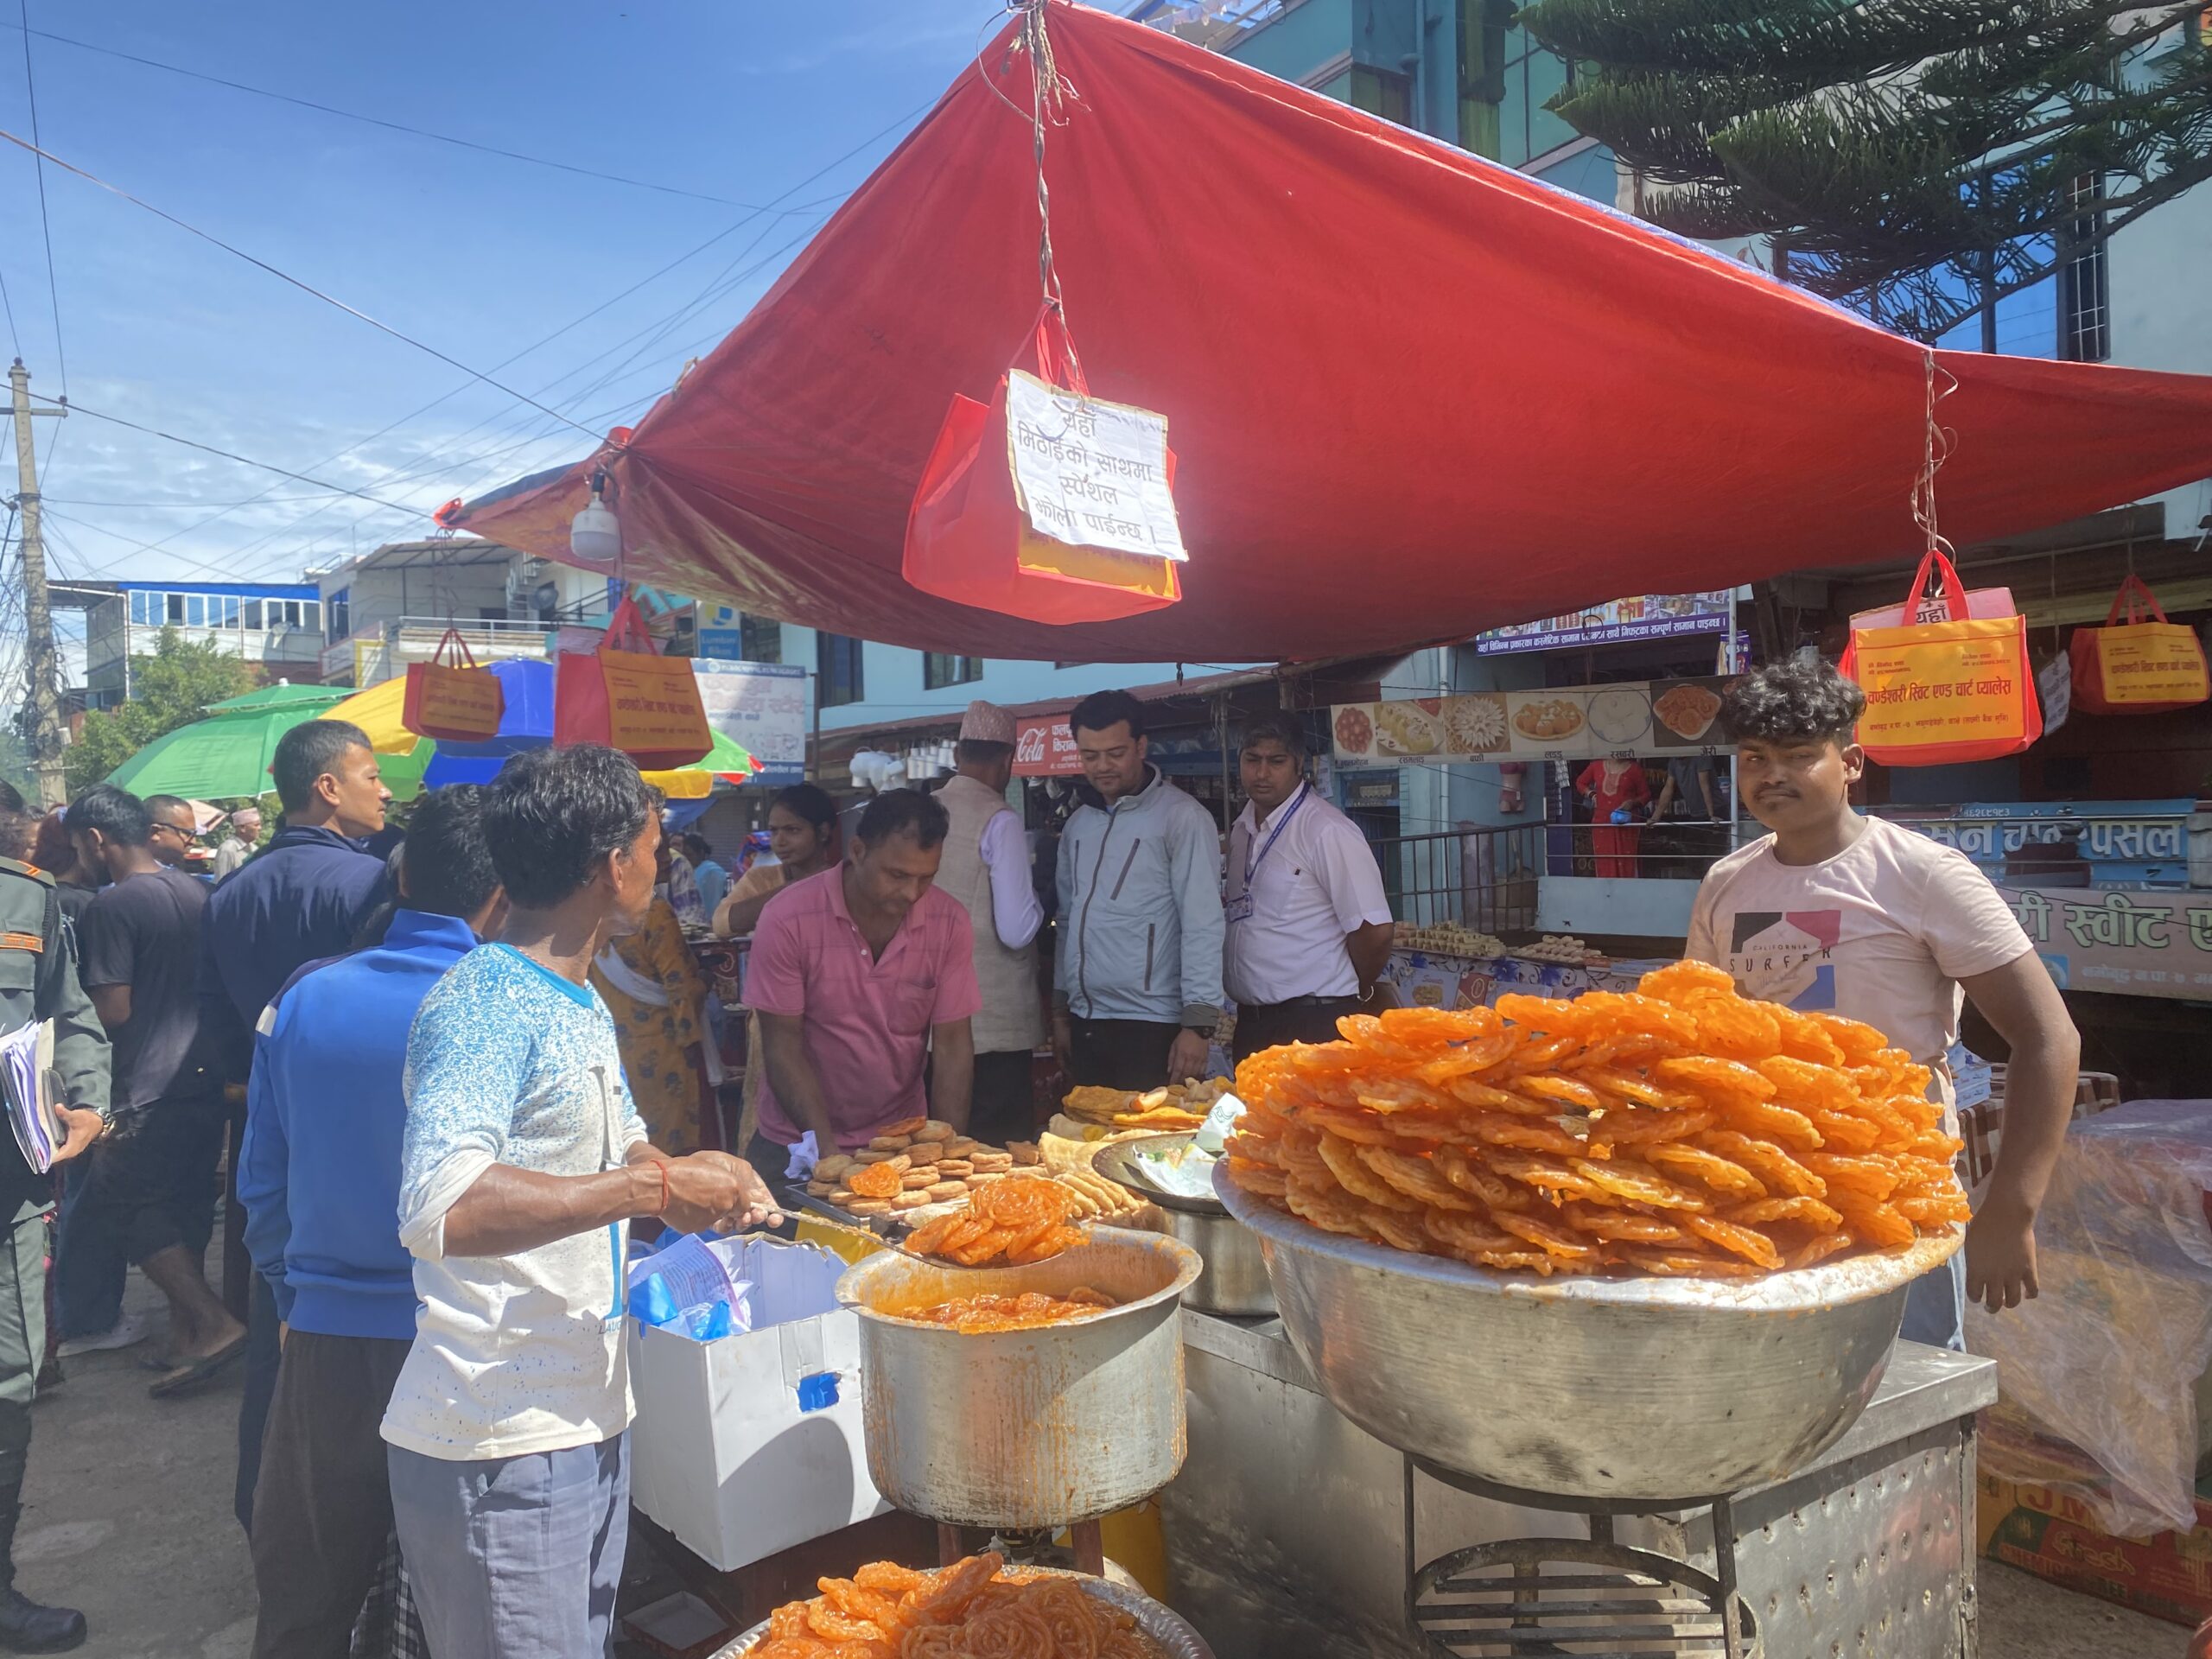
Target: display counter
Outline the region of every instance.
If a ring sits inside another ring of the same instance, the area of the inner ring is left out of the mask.
[[[1351,1425],[1324,1398],[1277,1320],[1231,1320],[1183,1311],[1189,1426],[1189,1461],[1160,1497],[1175,1607],[1205,1633],[1220,1659],[1299,1654],[1302,1659],[1359,1659],[1425,1653],[1408,1626],[1405,1601],[1414,1568],[1451,1549],[1509,1538],[1584,1536],[1579,1516],[1523,1509],[1461,1492],[1413,1470],[1405,1456]],[[1770,1655],[1841,1654],[1891,1659],[1947,1659],[1972,1652],[1975,1412],[1996,1400],[1996,1370],[1991,1362],[1901,1342],[1866,1414],[1830,1452],[1783,1483],[1738,1494],[1734,1506],[1738,1580]],[[1702,1514],[1693,1520],[1622,1518],[1619,1540],[1709,1566],[1712,1544]]]

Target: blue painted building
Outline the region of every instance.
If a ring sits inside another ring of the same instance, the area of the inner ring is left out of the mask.
[[[80,590],[98,586],[105,590],[96,601],[80,594],[86,616],[85,703],[87,708],[111,708],[131,696],[131,659],[153,655],[163,629],[174,629],[184,640],[212,644],[248,663],[258,680],[321,681],[324,621],[320,591],[315,583],[227,583],[159,579],[73,585]]]

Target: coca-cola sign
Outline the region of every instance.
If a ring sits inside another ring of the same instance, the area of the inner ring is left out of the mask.
[[[1018,726],[1014,768],[1016,776],[1040,777],[1079,775],[1081,770],[1077,753],[1070,728],[1065,720],[1023,719]]]

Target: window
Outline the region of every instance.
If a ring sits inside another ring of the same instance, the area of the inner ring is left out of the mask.
[[[780,664],[783,660],[780,622],[773,620],[740,613],[737,624],[741,637],[741,656],[744,661],[763,664]]]
[[[310,630],[320,631],[321,625],[321,606],[320,601],[309,601],[300,603],[301,625]]]
[[[244,626],[247,631],[258,632],[263,629],[263,601],[255,599],[245,601],[243,607]]]
[[[350,636],[350,588],[333,594],[326,603],[329,637],[334,641],[341,640]],[[504,618],[507,613],[503,607],[496,612],[484,612],[485,615]]]
[[[2058,268],[2057,354],[2062,359],[2100,363],[2111,353],[2110,302],[2107,248],[2099,217],[2091,213],[2072,222],[2067,239],[2059,245],[2080,250]],[[2102,175],[2088,175],[2074,181],[2072,206],[2094,204],[2104,194]]]
[[[818,695],[822,707],[835,707],[857,702],[864,699],[862,641],[823,632],[817,635]]]
[[[240,601],[235,598],[226,598],[222,602],[222,626],[227,628],[238,628],[240,620]]]
[[[1351,70],[1346,99],[1351,105],[1401,125],[1412,126],[1411,84],[1407,75],[1357,64]]]
[[[1463,7],[1463,15],[1478,11],[1482,15],[1464,26],[1461,42],[1462,146],[1517,168],[1575,139],[1579,135],[1568,122],[1544,106],[1551,99],[1576,84],[1574,67],[1518,27],[1503,28],[1497,8],[1471,3]]]
[[[979,681],[982,675],[982,658],[929,652],[924,654],[924,678],[925,690],[936,690]]]
[[[182,624],[186,617],[185,598],[181,594],[171,593],[162,596],[164,601],[164,621],[168,624]]]
[[[1495,159],[1500,153],[1500,106],[1504,96],[1507,36],[1514,8],[1513,0],[1462,0],[1459,5],[1459,75],[1460,106],[1460,145],[1471,152]]]
[[[206,599],[203,595],[193,594],[185,597],[186,620],[188,626],[206,626]]]
[[[129,620],[135,625],[146,625],[152,621],[153,595],[141,590],[134,590],[129,594]]]

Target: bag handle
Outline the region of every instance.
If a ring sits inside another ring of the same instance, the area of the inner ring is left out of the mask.
[[[1903,620],[1907,626],[1915,623],[1928,588],[1931,570],[1941,575],[1948,620],[1965,620],[1970,616],[1967,594],[1955,565],[1940,547],[1931,546],[1920,563],[1903,609]]]
[[[2130,571],[2120,585],[2105,626],[2111,626],[2118,624],[2123,607],[2126,610],[2128,624],[2134,626],[2150,619],[2164,625],[2168,620],[2151,588],[2139,575]]]
[[[605,635],[599,648],[602,650],[630,651],[649,655],[659,654],[632,594],[626,590],[612,615]]]
[[[467,641],[455,626],[448,626],[429,661],[434,664],[441,664],[457,668],[474,669],[479,666]]]

